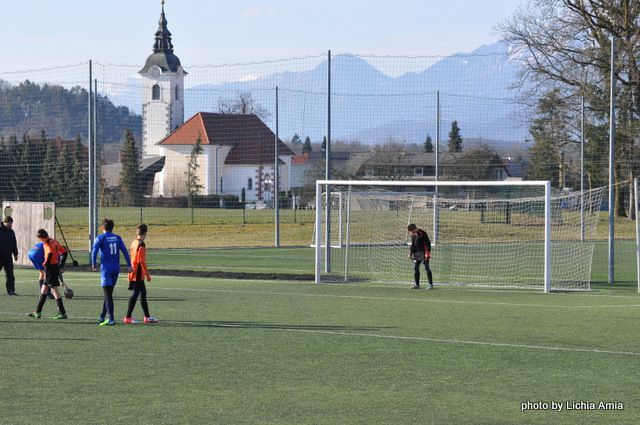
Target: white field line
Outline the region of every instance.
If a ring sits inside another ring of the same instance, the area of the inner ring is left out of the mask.
[[[193,292],[218,293],[243,294],[315,298],[350,299],[380,301],[419,302],[445,304],[479,305],[517,307],[551,308],[562,309],[591,309],[614,308],[629,308],[640,307],[640,304],[606,305],[557,305],[514,303],[483,301],[473,301],[451,300],[424,298],[410,298],[363,296],[355,295],[323,294],[312,294],[283,292],[244,290],[222,289],[216,289],[208,288],[204,289],[190,288],[166,287],[153,287],[151,282],[150,287],[154,290],[184,291]],[[98,287],[97,280],[95,285],[74,283],[73,286],[86,287]],[[165,276],[160,276],[163,278],[172,278]],[[71,284],[72,280],[66,279]]]
[[[385,335],[354,332],[321,330],[309,329],[293,329],[284,327],[280,328],[276,327],[271,327],[267,328],[260,328],[260,330],[279,332],[287,332],[344,336],[409,341],[415,341],[448,344],[509,348],[548,351],[578,352],[582,353],[635,356],[640,356],[640,352],[618,351],[595,348],[565,347],[536,345],[532,345],[516,343],[507,343],[484,341],[462,340],[453,338],[449,339],[411,336]],[[215,321],[205,324],[200,322],[164,320],[161,322],[152,326],[162,326],[162,323],[191,325],[197,327],[208,327],[225,328],[246,329],[246,325],[238,324],[216,323]],[[95,317],[77,317],[74,319],[89,320],[95,320]],[[2,314],[21,316],[21,313],[6,312],[2,311]]]

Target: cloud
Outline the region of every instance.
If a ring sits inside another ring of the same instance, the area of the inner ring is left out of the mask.
[[[258,3],[251,5],[241,11],[241,17],[253,17],[265,15],[272,16],[275,14],[274,8],[271,4],[263,3]]]

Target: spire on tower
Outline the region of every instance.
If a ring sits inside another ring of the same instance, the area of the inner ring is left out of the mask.
[[[174,49],[171,37],[171,33],[168,29],[164,8],[165,1],[161,0],[161,12],[157,30],[155,33],[155,39],[153,47],[153,53],[148,57],[145,65],[141,71],[138,71],[143,74],[150,70],[155,64],[160,68],[162,72],[177,72],[179,67],[181,67],[180,61],[174,53]]]

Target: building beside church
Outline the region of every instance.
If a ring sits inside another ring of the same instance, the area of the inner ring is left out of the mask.
[[[184,121],[184,82],[187,75],[175,53],[162,2],[162,10],[152,52],[139,72],[143,80],[142,109],[142,157],[144,163],[155,171],[152,193],[154,197],[174,197],[186,195],[186,172],[192,149],[199,138],[204,152],[198,158],[198,176],[202,195],[231,194],[252,201],[269,203],[275,190],[275,135],[258,116],[201,112]],[[278,161],[279,179],[277,191],[288,191],[292,186],[290,169],[293,153],[282,141],[278,140]]]

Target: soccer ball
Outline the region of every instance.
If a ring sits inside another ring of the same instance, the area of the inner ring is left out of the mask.
[[[64,293],[65,298],[70,299],[72,299],[74,295],[74,291],[70,288],[65,288]]]

